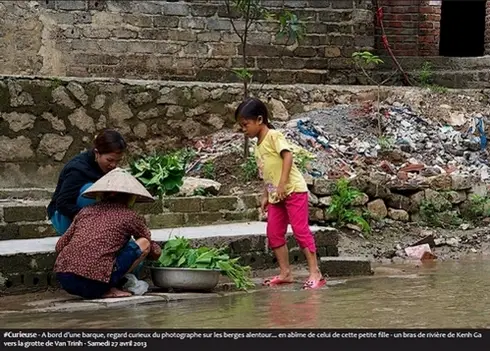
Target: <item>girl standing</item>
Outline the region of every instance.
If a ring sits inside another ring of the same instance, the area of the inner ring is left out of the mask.
[[[292,283],[293,278],[289,263],[289,254],[285,237],[288,225],[291,224],[296,241],[305,254],[309,269],[309,276],[302,288],[307,289],[312,289],[324,286],[326,282],[319,270],[316,255],[316,247],[313,235],[309,227],[308,190],[306,183],[302,175],[294,163],[291,148],[282,133],[273,129],[268,120],[268,112],[264,103],[257,98],[248,98],[239,105],[235,112],[235,119],[240,124],[245,135],[250,138],[257,138],[257,146],[255,150],[255,155],[260,174],[265,183],[265,187],[261,202],[261,209],[268,212],[267,221],[267,232],[268,244],[273,250],[280,268],[280,275],[265,280],[264,284],[270,286],[274,285]]]

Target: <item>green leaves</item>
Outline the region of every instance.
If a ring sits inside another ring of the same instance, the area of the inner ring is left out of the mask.
[[[233,0],[233,6],[236,11],[243,15],[248,15],[250,19],[256,20],[261,19],[265,19],[270,17],[270,13],[266,8],[262,6],[260,0]]]
[[[352,55],[353,59],[362,61],[366,64],[372,64],[370,63],[377,64],[384,63],[384,61],[377,56],[367,51],[363,51],[361,52],[354,52]]]
[[[131,173],[147,188],[149,192],[160,197],[164,195],[171,195],[178,192],[183,183],[183,178],[185,174],[185,164],[186,162],[180,152],[176,153],[163,155],[152,155],[144,157],[135,161],[130,164]]]
[[[297,15],[285,9],[279,16],[279,21],[280,27],[277,35],[279,39],[286,37],[294,42],[298,41],[303,38],[306,32],[306,26],[304,22],[299,19]]]
[[[365,220],[363,216],[358,214],[355,210],[351,208],[355,199],[363,194],[357,189],[350,186],[348,179],[339,179],[336,184],[336,189],[335,193],[332,197],[332,202],[328,209],[328,213],[334,216],[340,225],[347,223],[352,223],[358,225],[365,232],[370,232],[371,229],[369,223]]]
[[[196,249],[191,247],[189,240],[182,237],[177,237],[166,242],[163,248],[162,253],[158,261],[158,265],[162,267],[177,267],[186,268],[209,269],[220,269],[222,273],[230,278],[238,289],[245,290],[255,286],[248,276],[250,271],[250,267],[243,267],[237,263],[239,258],[231,259],[229,255],[225,253],[225,249],[202,247]]]

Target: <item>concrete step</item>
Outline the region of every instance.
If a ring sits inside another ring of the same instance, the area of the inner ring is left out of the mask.
[[[0,188],[0,199],[14,199],[35,200],[50,200],[55,189],[49,188]]]
[[[350,276],[367,275],[371,275],[374,273],[371,267],[371,263],[368,259],[357,257],[321,257],[320,262],[320,269],[323,275],[331,277],[343,277]]]
[[[241,258],[241,264],[249,265],[254,269],[261,269],[272,268],[276,266],[276,262],[272,252],[268,249],[266,237],[266,222],[248,222],[194,227],[168,228],[152,230],[152,239],[160,243],[164,242],[173,237],[181,236],[191,239],[194,246],[228,247],[232,256]],[[56,256],[55,247],[58,237],[49,237],[47,238],[0,241],[0,295],[13,294],[47,289],[49,287],[57,287],[52,271]],[[318,249],[318,256],[338,256],[338,232],[335,228],[312,226],[311,230],[313,231]],[[288,231],[288,244],[291,263],[305,263],[304,256],[297,246],[289,226]]]

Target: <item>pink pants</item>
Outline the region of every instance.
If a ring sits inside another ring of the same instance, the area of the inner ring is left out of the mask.
[[[300,193],[293,193],[280,203],[268,205],[267,226],[267,235],[270,248],[274,249],[282,246],[286,244],[286,236],[288,224],[291,224],[294,236],[298,244],[301,249],[308,248],[311,253],[316,252],[316,247],[313,235],[309,227],[309,217],[308,192],[302,192]]]

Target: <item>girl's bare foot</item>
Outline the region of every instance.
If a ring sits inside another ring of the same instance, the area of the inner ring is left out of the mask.
[[[102,298],[116,298],[129,297],[133,295],[130,292],[126,292],[115,288],[111,288],[108,292],[103,295]]]

